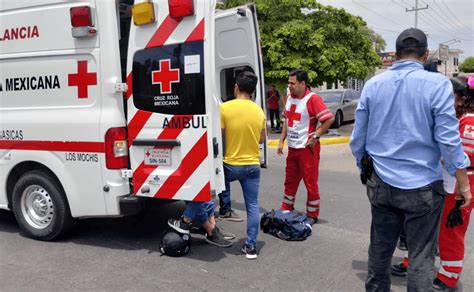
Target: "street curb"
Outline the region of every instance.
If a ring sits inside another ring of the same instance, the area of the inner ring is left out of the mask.
[[[347,143],[350,141],[350,137],[346,136],[345,137],[341,137],[321,138],[320,140],[320,144],[323,145],[343,144]],[[267,144],[269,148],[277,148],[279,144],[279,140],[273,139],[274,140],[269,140],[268,139]],[[285,140],[285,142],[285,148],[287,145]]]

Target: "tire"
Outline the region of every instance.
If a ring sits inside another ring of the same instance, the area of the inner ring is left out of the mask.
[[[335,116],[335,120],[331,127],[332,128],[339,128],[341,125],[343,121],[343,117],[341,111],[337,111]]]
[[[20,227],[29,237],[40,240],[48,241],[57,239],[66,234],[73,226],[75,222],[70,213],[65,194],[62,189],[52,177],[43,171],[35,170],[26,173],[18,180],[13,189],[12,201],[15,217]]]

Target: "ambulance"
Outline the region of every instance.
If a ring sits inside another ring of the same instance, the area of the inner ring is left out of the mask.
[[[136,214],[152,199],[169,200],[207,201],[225,189],[223,174],[223,153],[219,109],[220,104],[232,95],[236,76],[245,69],[253,72],[260,78],[254,98],[261,107],[265,107],[263,71],[255,6],[251,4],[228,10],[216,10],[216,0],[14,0],[0,2],[0,208],[12,211],[21,229],[30,237],[42,240],[54,240],[67,233],[79,218],[114,217]],[[261,165],[266,166],[266,145],[261,144]]]

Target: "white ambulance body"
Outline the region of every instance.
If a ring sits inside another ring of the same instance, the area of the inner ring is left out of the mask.
[[[31,237],[50,241],[64,234],[73,225],[75,218],[121,216],[136,213],[147,202],[144,197],[163,199],[205,201],[224,189],[219,108],[222,99],[233,94],[235,75],[244,70],[252,70],[260,78],[254,101],[264,107],[263,76],[255,9],[253,5],[216,12],[214,0],[156,0],[150,1],[116,0],[16,0],[0,2],[0,208],[13,211],[20,226]],[[262,166],[266,163],[266,147],[262,144]]]

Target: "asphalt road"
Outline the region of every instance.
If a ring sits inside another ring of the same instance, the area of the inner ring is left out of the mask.
[[[304,242],[286,242],[260,232],[258,240],[259,258],[253,261],[248,260],[239,252],[245,237],[245,224],[229,222],[222,223],[223,228],[236,234],[235,244],[231,248],[223,249],[206,244],[202,237],[194,236],[190,254],[179,259],[159,255],[158,246],[168,217],[179,217],[184,205],[180,202],[164,206],[153,206],[146,216],[111,219],[82,219],[74,233],[63,241],[55,242],[40,242],[24,237],[19,230],[13,215],[7,212],[0,212],[0,291],[117,290],[147,291],[178,290],[188,291],[201,290],[219,291],[265,290],[288,291],[363,291],[366,272],[370,220],[369,205],[347,144],[323,146],[320,169],[321,211],[320,221],[314,228],[314,234]],[[276,155],[276,149],[269,149],[269,168],[262,171],[260,198],[261,213],[279,207],[283,188],[284,158]],[[466,246],[465,268],[463,280],[464,291],[474,291],[474,229],[471,223]],[[245,215],[240,185],[232,184],[233,207],[240,215]],[[392,291],[405,291],[407,285],[403,279],[394,277],[392,281]],[[297,209],[304,210],[305,191],[302,185],[297,198]],[[397,251],[394,261],[400,260],[403,253]]]

